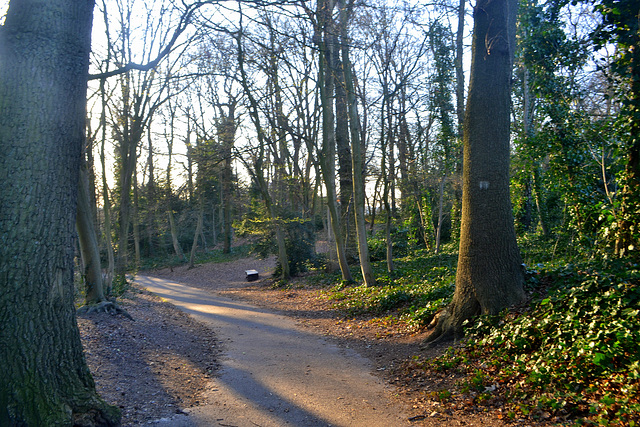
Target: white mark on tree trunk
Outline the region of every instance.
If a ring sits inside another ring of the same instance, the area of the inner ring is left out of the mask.
[[[52,286],[50,292],[49,296],[51,300],[63,299],[64,295],[64,288],[63,284],[64,282],[63,277],[64,277],[62,269],[57,269],[56,273],[55,273]]]

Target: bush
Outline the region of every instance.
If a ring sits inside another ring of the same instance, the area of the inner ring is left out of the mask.
[[[540,297],[524,312],[504,313],[500,316],[479,319],[474,326],[469,328],[467,346],[454,355],[443,355],[442,359],[464,360],[465,364],[451,363],[459,371],[465,371],[468,377],[473,375],[474,370],[483,365],[486,375],[481,386],[488,387],[498,383],[511,413],[524,417],[537,418],[545,414],[562,418],[575,418],[580,422],[599,425],[637,425],[640,421],[640,303],[640,272],[637,265],[618,261],[607,265],[586,264],[579,268],[573,265],[545,271],[532,272],[531,279]],[[447,364],[441,360],[431,366]]]
[[[312,219],[288,218],[279,220],[279,226],[284,228],[286,247],[290,273],[293,277],[307,270],[309,266],[315,266],[317,262],[317,256],[315,252],[315,232],[316,222]],[[235,224],[239,235],[243,236],[250,235],[257,237],[251,251],[263,257],[278,253],[275,231],[273,221],[247,217],[241,223]],[[280,275],[282,271],[280,260],[278,260],[274,274],[276,276]]]
[[[318,258],[315,252],[315,228],[311,220],[293,219],[285,223],[285,233],[286,245],[290,274],[296,276],[303,272],[307,271],[310,266],[314,266],[318,263]],[[282,268],[279,260],[274,274],[276,277],[282,273]]]
[[[410,250],[409,233],[407,229],[403,229],[399,230],[394,227],[391,232],[392,250],[394,259],[397,258],[409,255]],[[386,260],[386,242],[385,233],[383,230],[377,232],[371,237],[368,240],[369,253],[371,261],[379,261]]]

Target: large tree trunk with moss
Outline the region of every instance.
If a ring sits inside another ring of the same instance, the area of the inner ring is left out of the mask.
[[[524,301],[522,262],[516,241],[509,190],[510,122],[510,97],[512,64],[515,45],[515,21],[517,5],[517,0],[480,0],[475,7],[470,85],[465,118],[462,223],[456,285],[453,301],[440,317],[435,330],[427,340],[432,341],[442,337],[461,336],[463,322],[481,314],[496,314],[505,308]]]
[[[0,426],[51,426],[81,424],[118,425],[119,412],[99,398],[84,358],[75,316],[73,279],[76,211],[81,150],[84,138],[86,91],[93,1],[50,0],[46,1],[12,1],[0,34],[0,206]]]

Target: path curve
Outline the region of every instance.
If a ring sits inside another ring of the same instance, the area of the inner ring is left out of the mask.
[[[200,321],[214,328],[223,346],[220,373],[214,378],[207,405],[190,409],[188,414],[155,422],[156,425],[186,426],[282,427],[343,426],[390,427],[410,425],[403,407],[392,399],[393,388],[372,374],[373,364],[352,350],[341,348],[308,330],[302,329],[291,319],[241,301],[233,300],[211,292],[164,279],[137,275],[136,282]]]

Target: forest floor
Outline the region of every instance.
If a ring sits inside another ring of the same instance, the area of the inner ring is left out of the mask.
[[[371,360],[377,374],[397,389],[397,396],[409,410],[408,421],[421,426],[500,426],[507,425],[499,405],[493,408],[481,407],[453,398],[444,403],[439,398],[441,390],[452,390],[458,379],[454,376],[435,375],[428,377],[417,375],[409,368],[413,355],[436,356],[442,353],[447,345],[427,350],[422,347],[425,331],[409,331],[400,324],[385,319],[361,317],[349,318],[333,308],[332,303],[322,296],[322,288],[311,285],[302,277],[297,278],[285,289],[273,288],[272,281],[263,272],[272,271],[274,261],[246,258],[221,264],[206,264],[190,270],[180,267],[145,273],[245,301],[293,318],[304,328],[310,328],[342,347],[350,348]],[[140,425],[188,412],[189,408],[205,404],[210,378],[216,375],[221,348],[213,331],[157,297],[134,286],[119,302],[136,321],[103,313],[79,316],[78,321],[87,359],[99,392],[107,401],[120,407],[123,414],[123,425]],[[254,269],[261,272],[261,281],[245,282],[244,269]],[[511,425],[534,425],[530,421],[514,420]]]

